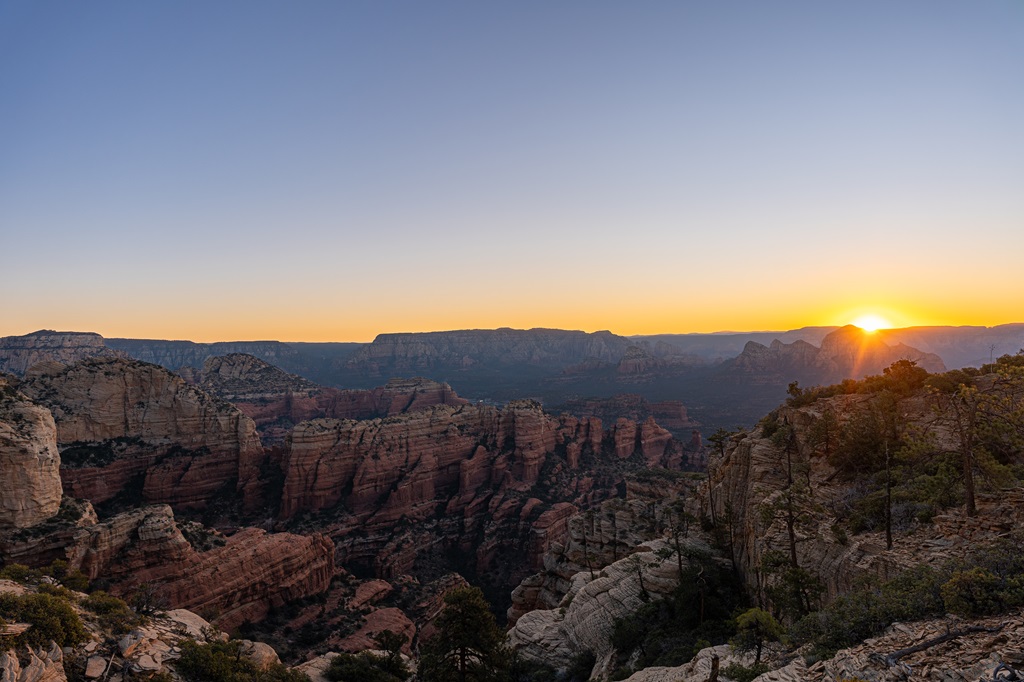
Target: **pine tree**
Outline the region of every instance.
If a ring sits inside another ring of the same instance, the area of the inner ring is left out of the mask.
[[[453,590],[445,596],[445,607],[436,622],[438,632],[424,645],[419,677],[425,682],[490,682],[505,679],[510,658],[504,643],[504,636],[497,624],[481,591],[473,586]]]

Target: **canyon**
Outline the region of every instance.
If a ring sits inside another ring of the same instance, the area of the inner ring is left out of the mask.
[[[924,387],[945,366],[939,357],[846,328],[823,332],[818,347],[804,341],[747,344],[740,356],[713,369],[717,381],[745,387],[823,376],[842,381],[862,372],[879,376],[826,389],[796,389],[755,424],[704,442],[686,402],[624,393],[565,401],[561,414],[550,414],[538,400],[517,398],[499,406],[460,397],[449,384],[426,378],[393,379],[372,389],[325,387],[243,352],[211,357],[177,371],[100,350],[96,337],[15,344],[8,367],[20,376],[0,376],[0,561],[43,567],[58,559],[125,598],[156,585],[169,606],[196,611],[217,626],[270,642],[292,663],[329,651],[360,651],[373,646],[372,636],[383,629],[404,634],[407,654],[430,635],[447,591],[469,582],[480,586],[508,617],[510,641],[525,659],[559,669],[584,652],[594,657],[592,679],[620,676],[626,662],[612,643],[616,621],[673,592],[694,556],[733,568],[759,604],[778,598],[777,575],[765,572],[773,554],[795,554],[799,566],[820,582],[822,604],[850,593],[866,580],[887,580],[917,566],[941,566],[1011,534],[1024,522],[1021,487],[988,488],[980,481],[973,516],[950,503],[901,498],[892,546],[858,500],[878,497],[838,461],[833,438],[875,418],[882,390],[892,392],[901,447],[928,432],[913,452],[957,453],[958,441],[952,410],[955,382],[969,376],[976,391],[1019,405],[1017,393],[997,393],[1003,375],[955,374]],[[575,353],[601,353],[556,379],[571,383],[582,373],[655,384],[685,362],[602,337],[573,337]],[[865,651],[853,649],[812,670],[779,658],[774,679],[817,679],[830,669],[851,676],[871,663]],[[751,663],[721,647],[704,650],[687,666],[636,671],[630,679],[699,679],[715,650],[723,661]],[[498,329],[515,351],[509,362],[577,360]],[[344,362],[412,363],[414,335],[395,335],[388,355],[353,355]],[[1013,439],[987,445],[1007,468],[1024,465]],[[467,350],[468,336],[439,359]],[[987,675],[993,668],[979,658],[970,664]],[[923,665],[942,666],[934,651]],[[807,495],[792,503],[797,487]]]
[[[223,629],[258,622],[302,598],[319,595],[338,604],[337,630],[327,640],[342,648],[361,648],[373,628],[398,623],[411,636],[429,625],[459,571],[503,591],[539,566],[540,557],[561,534],[572,511],[613,495],[628,471],[649,467],[685,468],[696,455],[650,418],[639,424],[621,417],[606,429],[597,417],[551,416],[536,401],[516,401],[502,408],[469,404],[446,385],[422,379],[394,380],[377,389],[344,391],[319,387],[248,355],[207,359],[203,371],[177,375],[159,366],[115,356],[90,357],[70,365],[46,359],[25,370],[23,378],[4,378],[4,453],[22,452],[30,442],[34,448],[20,461],[5,456],[4,484],[32,477],[31,485],[2,486],[7,532],[0,535],[0,555],[4,562],[41,566],[59,559],[92,579],[104,579],[114,594],[128,595],[145,585],[156,585],[171,607],[197,610]],[[275,448],[263,448],[257,423],[241,407],[268,423],[304,417]],[[377,592],[402,596],[401,609],[376,597],[356,597],[373,579],[383,586]],[[309,617],[299,612],[286,626],[301,629]]]

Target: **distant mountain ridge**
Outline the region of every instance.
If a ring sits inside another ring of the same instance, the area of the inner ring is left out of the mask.
[[[884,368],[899,360],[911,360],[930,372],[944,372],[946,368],[941,358],[936,354],[924,352],[901,343],[889,346],[879,335],[866,332],[855,326],[847,325],[830,333],[823,338],[819,347],[801,340],[786,344],[777,339],[767,346],[749,340],[742,353],[732,360],[723,363],[724,373],[732,378],[753,383],[769,383],[778,384],[795,380],[813,384],[829,384],[881,373]]]
[[[708,428],[741,424],[757,418],[784,397],[787,384],[795,380],[805,386],[830,383],[877,372],[896,359],[911,358],[931,370],[981,364],[1024,347],[1024,323],[991,327],[919,327],[853,335],[833,327],[811,327],[777,333],[620,336],[608,331],[592,332],[551,329],[501,329],[382,334],[369,344],[254,341],[206,343],[136,339],[105,339],[97,334],[49,332],[0,339],[0,370],[22,375],[33,363],[49,359],[67,364],[92,355],[126,355],[180,372],[185,367],[202,368],[208,358],[243,352],[324,387],[371,390],[392,378],[417,376],[448,385],[462,397],[499,404],[529,397],[551,406],[634,393],[651,402],[680,401],[692,418]]]

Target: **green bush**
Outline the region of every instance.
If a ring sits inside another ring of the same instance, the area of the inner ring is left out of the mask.
[[[26,632],[12,639],[15,646],[25,645],[35,647],[47,647],[52,640],[60,646],[74,646],[87,640],[89,636],[77,614],[66,599],[50,594],[36,594],[16,595],[9,593],[0,594],[0,617],[9,622],[22,622],[32,625]]]
[[[760,675],[772,670],[769,665],[761,663],[750,666],[744,666],[740,664],[733,663],[723,669],[721,674],[737,682],[750,682]]]
[[[12,563],[4,566],[0,571],[0,579],[7,579],[25,585],[37,581],[41,574],[38,570],[32,569],[25,565],[16,563]]]
[[[299,672],[291,670],[280,664],[275,664],[265,671],[260,671],[255,664],[241,655],[240,644],[237,640],[202,644],[188,639],[180,643],[181,655],[175,665],[177,671],[184,679],[205,682],[250,682],[257,679],[263,682],[309,682],[309,677]]]
[[[87,610],[97,615],[102,626],[116,634],[123,634],[128,632],[143,620],[130,608],[126,602],[103,591],[98,591],[91,594],[82,601],[82,606]]]
[[[969,617],[990,615],[1001,612],[1006,606],[1002,598],[1000,580],[988,570],[980,567],[975,567],[962,571],[957,571],[941,588],[943,599],[950,612]]]
[[[80,592],[88,591],[89,586],[89,580],[79,569],[71,569],[66,561],[60,560],[56,560],[48,567],[43,569],[43,573],[53,578],[66,588]]]
[[[341,654],[332,659],[330,665],[325,674],[328,680],[335,682],[400,682],[408,677],[407,670],[404,676],[398,676],[385,669],[386,663],[383,658],[364,652],[359,654]]]
[[[590,675],[597,661],[594,653],[589,650],[584,650],[574,655],[570,661],[567,671],[569,678],[569,682],[586,682],[590,679]]]

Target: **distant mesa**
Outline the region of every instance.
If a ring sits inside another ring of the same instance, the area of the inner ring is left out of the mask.
[[[23,336],[10,336],[0,338],[0,371],[22,376],[32,366],[43,361],[55,361],[65,364],[71,364],[89,357],[129,357],[125,354],[107,346],[102,336],[89,332],[64,332],[48,330],[40,330]]]

